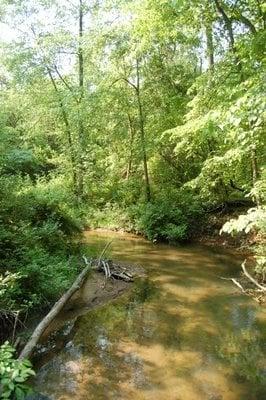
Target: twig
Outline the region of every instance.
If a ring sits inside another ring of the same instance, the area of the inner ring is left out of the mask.
[[[111,244],[113,241],[112,239],[111,241],[106,244],[103,250],[98,259],[98,267],[100,267],[101,261],[108,248]]]
[[[239,282],[234,278],[228,278],[220,277],[220,279],[227,280],[229,280],[233,282],[237,287],[241,289],[242,292],[246,294],[246,291],[245,290]]]
[[[231,277],[232,282],[238,287],[240,288],[243,293],[247,293],[246,292],[245,290],[242,286],[236,279],[232,278]]]
[[[86,266],[87,266],[91,265],[88,260],[83,254],[82,257],[82,258]]]
[[[107,280],[109,275],[108,272],[106,265],[104,261],[101,261],[101,263],[103,267],[105,274],[106,280]]]
[[[103,260],[102,263],[106,271],[106,275],[108,279],[111,275],[110,268],[108,262]]]
[[[99,269],[98,266],[93,266],[92,263],[93,265],[92,261],[94,260],[88,261],[87,257],[83,255],[82,258],[85,264],[85,266],[91,266],[89,267],[93,270],[97,270]]]

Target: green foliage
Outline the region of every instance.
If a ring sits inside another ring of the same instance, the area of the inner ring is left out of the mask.
[[[264,282],[266,274],[266,265],[265,248],[264,244],[266,233],[266,206],[257,206],[259,207],[249,209],[246,214],[241,215],[236,219],[232,219],[224,224],[222,228],[220,233],[227,233],[231,235],[236,235],[242,233],[247,234],[251,232],[261,235],[261,243],[257,244],[253,250],[255,257],[256,263],[255,267],[255,271]]]
[[[134,226],[126,209],[114,203],[107,203],[102,207],[98,207],[97,209],[93,208],[87,211],[86,218],[90,227],[95,228],[104,228],[112,230],[116,230],[123,229],[127,231],[131,231],[134,230]]]
[[[10,309],[14,308],[14,303],[20,292],[19,282],[22,277],[22,276],[20,272],[15,273],[11,273],[7,270],[4,274],[0,274],[0,307],[2,310],[5,309]]]
[[[262,231],[266,234],[266,208],[262,206],[263,207],[252,208],[248,210],[246,214],[239,215],[237,219],[232,219],[224,224],[221,230],[222,234],[224,232],[233,235],[243,232],[247,234],[252,230],[258,230]]]
[[[137,224],[137,230],[141,233],[145,235],[148,239],[153,241],[162,240],[174,241],[183,240],[187,238],[187,228],[186,220],[183,215],[181,210],[177,207],[173,207],[173,204],[169,209],[169,204],[163,203],[147,203],[138,208],[137,212],[139,216]]]
[[[188,194],[183,193],[183,199],[178,201],[177,197],[166,195],[162,196],[157,200],[159,201],[146,204],[145,203],[131,208],[129,213],[134,222],[135,230],[145,235],[150,240],[154,241],[161,240],[171,242],[181,242],[190,238],[193,233],[193,224],[196,219],[198,222],[202,214],[202,210],[196,200],[191,198]]]
[[[10,399],[23,400],[27,394],[31,392],[29,386],[25,383],[29,377],[35,375],[35,373],[32,368],[32,364],[27,360],[23,360],[15,359],[15,349],[6,341],[0,348],[0,399]]]
[[[1,295],[0,300],[1,308],[10,312],[24,312],[34,307],[44,307],[52,302],[69,286],[77,271],[77,266],[70,257],[74,252],[75,248],[72,244],[74,237],[80,230],[81,226],[74,214],[70,209],[72,196],[67,189],[61,189],[62,182],[58,182],[58,178],[48,180],[39,180],[33,183],[27,176],[15,175],[2,175],[1,180],[0,237]],[[6,330],[2,325],[0,328]],[[8,330],[4,333],[8,334]]]
[[[13,175],[20,174],[23,176],[28,176],[34,180],[39,176],[43,175],[47,175],[48,173],[54,169],[54,165],[48,162],[43,161],[36,159],[30,150],[14,149],[8,153],[3,161],[2,174],[8,174]]]

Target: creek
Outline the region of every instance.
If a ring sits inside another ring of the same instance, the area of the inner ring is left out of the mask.
[[[135,235],[98,231],[84,234],[88,247],[93,254],[100,254],[107,241],[112,240],[108,257],[124,263],[141,265],[146,271],[147,277],[137,280],[127,292],[120,297],[86,313],[74,310],[75,318],[66,325],[64,339],[58,337],[54,350],[39,360],[38,371],[33,383],[34,389],[53,400],[237,400],[264,400],[266,396],[265,334],[266,330],[266,312],[250,298],[239,293],[231,282],[220,278],[239,276],[241,258],[224,250],[192,245],[176,247],[164,244],[153,244]],[[83,288],[79,296],[85,296]]]

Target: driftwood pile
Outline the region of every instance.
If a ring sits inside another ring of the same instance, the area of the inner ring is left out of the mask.
[[[88,260],[84,255],[83,259],[86,266],[91,265],[91,269],[100,272],[104,273],[106,280],[109,278],[118,279],[123,280],[127,282],[133,282],[134,278],[132,274],[127,271],[127,268],[113,262],[112,260],[108,259],[102,259],[96,260],[92,259]]]

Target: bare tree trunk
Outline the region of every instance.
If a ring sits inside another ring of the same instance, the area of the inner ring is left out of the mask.
[[[256,147],[252,148],[251,153],[252,171],[253,183],[254,186],[258,178],[258,168],[257,163],[256,148],[254,148]]]
[[[47,71],[50,78],[51,82],[58,97],[60,107],[62,116],[65,126],[65,131],[66,131],[69,148],[71,161],[72,169],[73,183],[74,191],[76,194],[78,189],[77,186],[77,179],[76,166],[76,162],[75,151],[72,139],[72,135],[66,111],[55,80],[49,67],[47,67]]]
[[[139,118],[140,131],[141,143],[142,151],[143,163],[145,180],[146,198],[148,202],[151,200],[151,193],[149,180],[149,176],[147,162],[146,146],[145,137],[145,127],[143,110],[140,93],[140,75],[139,60],[136,60],[137,62],[136,66],[137,78],[136,92],[138,104]]]
[[[79,160],[78,183],[78,195],[82,197],[84,190],[84,167],[83,156],[85,143],[84,142],[84,127],[82,119],[82,105],[84,94],[84,69],[83,44],[82,42],[83,38],[83,0],[79,0],[79,39],[78,56],[79,78],[79,101],[78,108],[79,106],[78,115],[78,124],[79,146]]]
[[[214,50],[213,39],[213,35],[212,24],[210,23],[206,23],[205,29],[206,35],[207,49],[208,65],[210,70],[213,68],[214,64]]]
[[[199,62],[199,73],[202,74],[203,70],[203,62],[202,57],[200,57]],[[196,70],[195,72],[197,72]]]
[[[83,51],[82,47],[83,33],[83,0],[79,0],[79,46],[78,50],[79,70],[79,81],[80,95],[81,99],[83,97],[84,81],[84,66]]]
[[[231,19],[228,16],[220,3],[220,1],[216,0],[214,0],[216,7],[218,11],[222,17],[227,31],[228,33],[230,44],[230,46],[233,52],[235,52],[235,43],[233,30],[232,23]]]
[[[128,120],[129,128],[130,140],[129,144],[130,148],[130,152],[129,157],[127,170],[126,179],[128,180],[131,174],[132,167],[133,151],[133,143],[135,134],[135,130],[133,125],[133,121],[132,118],[128,112]]]
[[[252,175],[253,187],[255,186],[256,182],[258,179],[259,174],[258,169],[257,156],[256,152],[256,148],[254,145],[251,150],[251,157]],[[260,205],[260,200],[259,196],[256,195],[255,198],[257,205]]]

